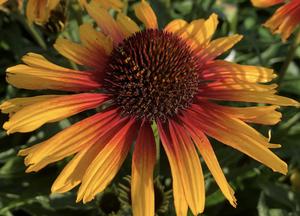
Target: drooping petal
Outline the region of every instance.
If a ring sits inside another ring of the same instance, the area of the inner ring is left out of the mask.
[[[11,114],[15,113],[16,112],[29,105],[31,105],[38,102],[45,101],[49,99],[57,97],[57,95],[43,95],[41,96],[28,97],[20,98],[16,98],[5,101],[1,104],[0,105],[0,109],[2,113]]]
[[[143,123],[140,129],[135,146],[132,161],[132,169],[131,192],[131,197],[132,203],[133,215],[153,216],[155,214],[154,197],[153,174],[154,167],[156,160],[155,139],[151,127],[149,123]]]
[[[116,45],[122,42],[124,38],[124,36],[120,28],[116,22],[113,18],[108,12],[107,10],[100,6],[102,5],[94,1],[90,2],[92,3],[86,4],[86,8],[90,16],[95,20],[97,24],[100,28],[102,32],[113,39],[113,43]]]
[[[16,87],[21,88],[33,90],[51,89],[52,90],[74,91],[76,92],[92,90],[99,88],[101,86],[100,81],[100,77],[97,77],[95,73],[85,71],[85,72],[68,69],[54,64],[50,62],[40,55],[32,53],[29,53],[21,59],[28,65],[22,64],[11,67],[7,69],[7,76],[6,78],[9,83]]]
[[[19,151],[19,155],[26,156],[25,160],[25,164],[30,167],[26,170],[29,172],[33,171],[37,171],[41,169],[49,164],[62,159],[75,153],[82,149],[94,144],[98,143],[100,138],[108,131],[106,130],[111,130],[119,123],[120,119],[116,110],[113,110],[102,113],[96,114],[77,123],[71,126],[57,134],[51,138],[41,143],[25,149]]]
[[[153,10],[148,2],[144,0],[141,1],[134,6],[134,10],[136,15],[139,19],[139,20],[143,22],[147,29],[157,29],[158,27],[157,18]]]
[[[180,172],[180,176],[182,181],[184,193],[188,204],[190,208],[194,215],[202,213],[204,209],[205,199],[205,194],[204,179],[201,166],[200,161],[195,148],[190,138],[186,133],[183,127],[174,121],[170,120],[169,122],[170,134],[172,139],[174,152],[177,162],[178,169]]]
[[[205,69],[202,71],[200,76],[208,80],[214,80],[231,79],[240,80],[248,82],[268,82],[276,78],[276,75],[272,69],[262,67],[246,65],[241,65],[221,60],[217,60],[209,62],[203,67]]]
[[[296,27],[300,22],[300,3],[298,0],[289,2],[278,9],[274,14],[264,25],[265,26],[269,28],[273,33],[277,33],[281,34],[282,40],[285,41],[291,34]]]
[[[236,199],[234,195],[234,191],[228,183],[219,164],[213,149],[209,141],[203,132],[195,125],[193,125],[189,122],[185,122],[185,126],[186,128],[189,132],[192,138],[203,158],[213,176],[220,188],[226,198],[228,199],[232,206],[236,207]]]
[[[85,110],[95,108],[100,105],[106,100],[107,100],[107,96],[102,94],[83,93],[74,95],[60,96],[44,101],[33,104],[23,108],[23,109],[16,113],[5,123],[4,123],[3,127],[7,132],[9,134],[17,132],[29,132],[34,130],[38,128],[44,124],[50,122],[55,122],[76,114]]]
[[[124,37],[129,37],[135,33],[140,31],[140,29],[138,25],[130,18],[124,14],[123,13],[119,13],[116,20],[123,33],[126,36]]]
[[[277,4],[282,3],[285,1],[283,0],[251,0],[252,4],[256,7],[265,8],[265,7],[269,7]]]
[[[136,132],[136,124],[134,119],[130,119],[126,125],[111,139],[99,153],[90,165],[84,175],[82,179],[82,183],[79,189],[76,202],[83,200],[84,203],[88,202],[94,198],[96,194],[104,190],[114,177],[120,168],[128,153],[130,146],[135,138]]]
[[[171,167],[172,176],[173,188],[174,206],[175,206],[176,215],[181,216],[187,216],[188,206],[184,192],[183,187],[183,183],[180,176],[180,172],[179,168],[177,164],[177,158],[175,157],[175,153],[173,148],[172,146],[172,142],[169,130],[167,125],[163,125],[159,120],[158,123],[158,127],[159,135],[161,139],[165,151],[168,157],[169,162]]]
[[[231,48],[243,38],[241,37],[243,36],[235,34],[237,35],[233,35],[226,37],[219,38],[212,41],[204,48],[200,48],[198,52],[197,52],[200,58],[200,61],[207,62],[207,61],[215,59],[215,58],[224,53]]]
[[[220,113],[212,112],[208,109],[205,109],[205,113],[203,113],[203,109],[197,110],[199,107],[195,107],[191,110],[196,110],[195,112],[188,111],[184,118],[189,118],[188,121],[192,121],[194,125],[202,129],[203,132],[225,144],[230,146],[246,154],[256,160],[264,164],[269,167],[274,171],[279,172],[283,174],[287,174],[287,164],[283,161],[271,151],[268,149],[274,145],[269,144],[268,140],[264,137],[258,135],[258,132],[256,132],[250,127],[246,125],[242,122],[232,118]]]
[[[95,143],[91,143],[79,152],[76,155],[66,166],[61,172],[53,184],[51,191],[57,193],[63,193],[70,190],[82,182],[82,179],[86,171],[92,162],[103,149],[110,139],[112,139],[125,124],[127,122],[122,120],[123,121],[115,121],[112,123],[108,122],[107,126],[101,130],[102,134]]]

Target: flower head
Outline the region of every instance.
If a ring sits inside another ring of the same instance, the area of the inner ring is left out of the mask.
[[[59,53],[75,63],[86,66],[85,72],[66,68],[53,64],[40,55],[31,53],[23,57],[24,63],[7,69],[7,81],[15,87],[33,90],[49,89],[76,93],[64,95],[46,95],[8,100],[0,106],[2,112],[10,114],[10,119],[3,126],[9,133],[33,131],[46,123],[58,121],[86,110],[102,107],[101,111],[65,129],[48,140],[20,151],[19,155],[26,156],[25,163],[28,167],[27,172],[38,171],[49,164],[74,154],[73,158],[65,167],[52,186],[52,192],[63,193],[79,185],[77,201],[88,202],[105,189],[117,173],[130,150],[131,145],[135,142],[132,160],[131,191],[133,215],[154,215],[154,197],[153,172],[156,160],[156,145],[152,127],[157,126],[161,141],[170,163],[173,182],[174,203],[178,215],[186,215],[188,207],[195,215],[204,211],[205,195],[204,179],[198,154],[200,153],[224,195],[232,205],[237,206],[233,190],[226,180],[207,135],[246,154],[276,171],[285,174],[288,166],[269,149],[280,145],[270,144],[269,140],[246,123],[275,124],[280,120],[281,114],[275,110],[281,106],[299,106],[297,101],[276,95],[276,84],[264,85],[276,77],[272,69],[238,64],[215,59],[240,41],[243,36],[233,35],[217,39],[212,39],[218,23],[217,15],[213,14],[206,20],[202,19],[195,20],[190,23],[180,19],[172,21],[163,29],[158,28],[157,17],[147,1],[142,1],[134,6],[136,16],[146,27],[142,31],[135,22],[120,11],[115,19],[96,0],[84,5],[90,15],[94,18],[101,31],[97,31],[89,24],[83,24],[80,28],[81,45],[62,38],[57,40],[55,47]],[[271,104],[270,106],[250,107],[235,107],[220,105],[216,101],[233,101]]]
[[[272,33],[277,33],[281,35],[282,40],[287,40],[287,39],[298,25],[300,24],[300,1],[298,0],[290,0],[278,9],[276,11],[274,14],[264,25],[272,31]],[[257,7],[267,7],[286,2],[283,0],[252,0],[253,5]]]

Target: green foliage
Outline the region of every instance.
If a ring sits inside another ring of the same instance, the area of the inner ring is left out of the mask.
[[[227,178],[235,189],[238,202],[237,209],[232,208],[221,193],[207,168],[203,165],[206,182],[206,209],[204,215],[211,216],[257,215],[262,216],[295,216],[300,215],[300,190],[299,185],[300,155],[300,111],[294,108],[284,108],[282,122],[276,126],[272,127],[272,143],[282,143],[282,148],[275,151],[289,164],[289,174],[285,176],[274,173],[264,166],[233,150],[213,141],[214,148]],[[93,201],[85,205],[75,203],[76,190],[60,195],[50,193],[51,185],[67,161],[51,165],[37,173],[30,174],[26,173],[22,158],[17,156],[18,150],[42,141],[61,130],[72,123],[84,118],[86,113],[55,124],[49,124],[34,132],[25,134],[18,134],[7,136],[4,131],[0,129],[0,215],[9,216],[27,215],[31,216],[106,215],[100,205],[102,197],[109,191],[116,191],[113,185]],[[244,38],[230,53],[231,58],[236,62],[243,64],[261,65],[273,68],[280,73],[294,35],[287,43],[282,43],[279,37],[273,35],[261,25],[274,12],[274,8],[262,9],[253,8],[248,0],[233,1],[229,0],[151,0],[150,2],[158,16],[161,29],[170,21],[177,18],[182,18],[188,21],[199,18],[206,18],[213,12],[219,15],[220,22],[215,37],[224,36],[233,33],[243,34]],[[69,5],[68,19],[65,30],[60,33],[49,33],[36,26],[30,27],[26,22],[25,18],[16,8],[0,10],[0,100],[16,97],[30,96],[45,92],[34,92],[14,88],[5,82],[5,69],[20,62],[21,57],[29,51],[43,54],[59,64],[70,67],[79,67],[62,58],[54,51],[52,46],[56,38],[61,35],[78,42],[78,26],[83,22],[92,22],[87,14],[76,5]],[[298,48],[283,80],[280,84],[280,94],[299,100],[300,96],[300,48]],[[164,187],[170,190],[170,169],[164,152],[161,148],[159,154],[160,162],[155,173],[164,177]],[[114,181],[116,186],[126,174],[130,174],[130,159],[126,159],[122,170]],[[134,18],[132,5],[138,1],[128,0],[128,14]],[[109,215],[129,215],[128,211],[120,205],[120,210]],[[173,203],[170,201],[169,211],[166,215],[175,215]],[[257,129],[266,135],[270,127],[261,126]],[[7,119],[6,115],[0,114],[1,126]],[[228,57],[229,53],[225,53],[224,57]],[[156,125],[152,127],[156,132]]]

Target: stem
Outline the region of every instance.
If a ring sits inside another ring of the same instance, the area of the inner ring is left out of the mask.
[[[294,58],[296,50],[300,42],[300,31],[299,28],[294,39],[292,43],[289,48],[286,59],[285,60],[283,64],[278,77],[278,81],[277,82],[279,86],[282,82],[285,75],[290,64]]]
[[[42,49],[46,50],[47,48],[47,46],[40,34],[39,34],[33,25],[26,22],[26,24],[30,32],[36,41]]]

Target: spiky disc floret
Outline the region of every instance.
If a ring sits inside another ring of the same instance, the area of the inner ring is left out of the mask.
[[[175,114],[181,109],[187,108],[192,102],[195,95],[198,91],[199,83],[198,75],[199,67],[196,56],[185,42],[177,36],[173,34],[158,30],[149,29],[137,33],[123,41],[124,42],[114,49],[110,57],[108,66],[106,67],[105,88],[111,94],[114,101],[122,110],[123,114],[151,120],[159,119],[163,120]]]

